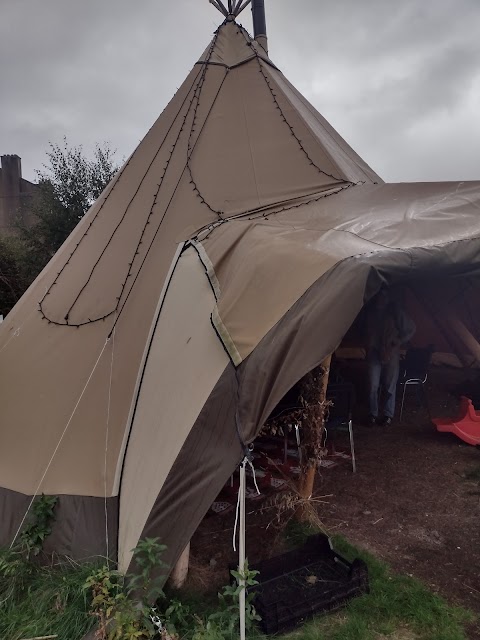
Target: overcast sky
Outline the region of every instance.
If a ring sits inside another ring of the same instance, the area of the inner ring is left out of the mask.
[[[265,0],[271,59],[367,162],[387,181],[480,179],[480,0]],[[65,134],[71,144],[83,144],[88,152],[96,142],[107,142],[117,150],[118,160],[129,155],[155,120],[209,42],[222,17],[206,0],[0,0],[0,154],[15,153],[22,157],[24,178],[35,179],[35,169],[42,165],[49,142],[61,142]],[[240,21],[251,31],[250,9],[241,14]]]

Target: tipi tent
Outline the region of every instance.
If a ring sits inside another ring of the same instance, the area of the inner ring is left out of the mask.
[[[456,291],[460,282],[477,287],[480,261],[480,183],[385,184],[281,74],[261,47],[229,16],[162,115],[80,224],[0,327],[0,545],[13,542],[35,497],[42,493],[59,496],[55,522],[45,548],[80,559],[96,554],[117,556],[121,570],[129,569],[133,549],[143,536],[157,536],[167,545],[170,564],[179,556],[225,481],[242,458],[244,445],[252,441],[277,401],[302,376],[335,349],[363,305],[382,283],[414,278],[419,287],[434,274]]]

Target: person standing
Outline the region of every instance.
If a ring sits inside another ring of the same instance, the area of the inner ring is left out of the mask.
[[[395,411],[396,390],[399,373],[401,347],[409,341],[416,331],[415,324],[406,314],[387,289],[381,289],[372,301],[367,314],[367,355],[369,386],[369,424],[390,425]],[[379,417],[379,398],[381,388],[384,392],[383,414]]]

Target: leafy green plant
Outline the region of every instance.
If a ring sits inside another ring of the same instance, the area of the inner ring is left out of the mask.
[[[197,611],[198,607],[191,607],[186,603],[176,600],[171,601],[168,607],[163,613],[163,618],[170,637],[174,636],[194,640],[232,640],[238,638],[240,609],[240,595],[242,591],[257,584],[256,576],[259,572],[249,569],[247,562],[242,572],[232,570],[231,574],[234,579],[232,583],[224,587],[218,595],[217,606],[213,612],[206,614],[203,605],[201,614]],[[255,622],[261,620],[253,604],[253,593],[246,593],[245,618],[247,631],[251,632]]]
[[[148,538],[139,542],[133,553],[138,572],[131,575],[125,575],[106,566],[101,567],[90,575],[85,582],[85,590],[92,594],[91,613],[96,618],[98,626],[96,636],[100,640],[131,640],[152,638],[158,632],[151,618],[151,606],[160,598],[165,597],[162,589],[163,577],[157,572],[165,566],[160,557],[167,547],[158,543],[158,538]]]
[[[38,556],[42,550],[44,541],[51,532],[51,525],[54,518],[54,510],[58,499],[54,496],[47,496],[43,495],[34,501],[27,526],[22,531],[17,542],[12,548],[0,550],[0,589],[2,600],[2,605],[9,601],[16,598],[27,590],[36,572],[36,568],[30,561],[31,556]]]
[[[170,602],[163,614],[164,619],[169,632],[172,636],[179,635],[184,635],[187,629],[191,628],[191,622],[194,616],[189,605],[178,600],[176,599],[170,601]]]
[[[259,572],[255,570],[251,570],[248,565],[247,560],[242,571],[231,570],[231,574],[235,579],[235,583],[225,586],[219,596],[221,607],[219,614],[214,613],[210,618],[214,619],[223,613],[227,614],[229,632],[237,629],[240,612],[240,604],[239,606],[240,595],[243,590],[247,591],[245,599],[245,614],[246,630],[252,629],[254,622],[262,620],[257,613],[253,604],[254,594],[248,592],[248,588],[258,584],[256,577]]]
[[[134,575],[127,576],[127,581],[128,587],[127,592],[129,596],[133,594],[141,600],[143,606],[148,606],[157,601],[160,597],[164,598],[163,586],[164,578],[158,571],[167,567],[161,558],[167,546],[159,544],[158,538],[146,538],[145,540],[141,540],[133,551],[133,557],[138,570]]]
[[[32,505],[30,521],[23,530],[19,539],[20,545],[25,551],[28,559],[32,553],[36,557],[41,551],[45,540],[51,533],[51,525],[54,519],[54,512],[58,499],[56,496],[47,496],[43,495],[36,499]]]

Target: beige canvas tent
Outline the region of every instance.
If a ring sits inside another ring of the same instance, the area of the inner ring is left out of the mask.
[[[59,496],[55,522],[45,548],[80,559],[97,554],[117,556],[121,570],[129,569],[133,549],[142,536],[157,536],[168,546],[168,561],[175,562],[229,475],[243,457],[243,445],[252,441],[277,401],[302,376],[336,348],[362,306],[383,282],[414,281],[417,288],[430,291],[432,278],[456,294],[463,286],[478,291],[480,254],[480,183],[384,184],[280,72],[261,47],[229,15],[169,105],[93,207],[0,327],[0,544],[12,543],[23,523],[35,496],[43,493]]]

